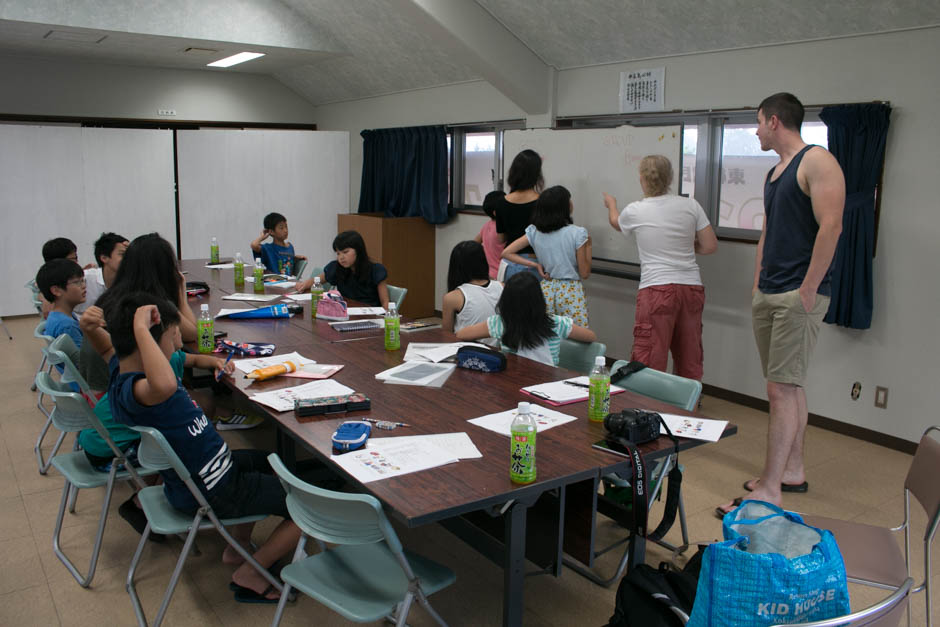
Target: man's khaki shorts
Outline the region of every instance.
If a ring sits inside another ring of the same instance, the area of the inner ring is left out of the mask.
[[[779,294],[766,294],[757,289],[752,298],[752,316],[754,333],[762,364],[764,377],[769,381],[803,386],[806,377],[810,356],[816,343],[821,322],[829,306],[830,298],[817,294],[815,306],[811,312],[805,312],[797,289]]]

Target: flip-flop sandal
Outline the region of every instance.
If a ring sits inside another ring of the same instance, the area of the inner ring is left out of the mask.
[[[280,597],[270,599],[267,595],[276,590],[273,585],[268,585],[263,593],[259,593],[249,588],[240,586],[231,582],[230,587],[235,586],[235,590],[234,597],[235,601],[242,603],[257,604],[276,604],[280,602]]]
[[[800,484],[793,484],[781,483],[781,491],[791,493],[804,493],[808,492],[809,483],[806,481]],[[760,480],[749,480],[743,483],[743,488],[749,492],[754,490],[752,483],[755,483],[759,481]]]
[[[721,506],[715,508],[715,513],[716,517],[722,520],[726,514],[731,512],[733,509],[739,507],[743,500],[742,496],[732,500],[732,508],[727,511],[723,510]]]

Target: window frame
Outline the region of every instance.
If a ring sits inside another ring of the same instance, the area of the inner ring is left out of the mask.
[[[502,174],[504,162],[503,146],[505,130],[525,129],[525,120],[520,119],[489,122],[483,122],[447,125],[446,130],[451,136],[451,192],[449,200],[449,207],[456,211],[466,211],[474,213],[482,213],[482,205],[465,203],[466,166],[465,159],[466,139],[467,133],[494,133],[496,137],[493,162],[494,182],[493,190],[503,190]]]

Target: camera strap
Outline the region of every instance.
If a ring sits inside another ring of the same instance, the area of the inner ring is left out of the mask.
[[[611,373],[611,381],[616,382],[631,375],[636,372],[645,369],[647,366],[643,363],[639,361],[630,361],[630,362],[622,366],[615,371]]]
[[[679,467],[678,458],[679,449],[678,438],[673,434],[664,420],[657,414],[661,425],[673,443],[674,449],[674,458],[672,467],[669,472],[668,477],[666,500],[664,507],[663,518],[655,530],[646,537],[651,540],[656,541],[661,540],[673,525],[677,514],[682,482],[682,472]]]

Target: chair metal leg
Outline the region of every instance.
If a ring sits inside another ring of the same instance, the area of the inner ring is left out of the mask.
[[[163,620],[182,572],[182,569],[189,554],[199,528],[198,520],[194,520],[193,525],[187,537],[173,572],[162,603],[152,627],[159,627]],[[201,519],[201,516],[197,518]]]
[[[290,585],[285,583],[272,623],[272,627],[278,627],[282,618],[283,613],[285,609],[289,594],[291,589]]]
[[[139,626],[146,627],[147,623],[145,615],[134,585],[134,576],[145,546],[150,534],[150,524],[148,522],[142,534],[130,564],[126,580],[125,587],[131,599],[137,620]]]
[[[251,555],[230,533],[221,523],[212,510],[208,510],[208,516],[225,540],[260,574],[283,595],[283,584],[276,578]]]
[[[38,366],[36,372],[37,376],[44,368],[47,362],[47,357],[45,353],[42,353],[41,361]],[[31,384],[30,391],[36,391],[37,389],[35,381],[36,376],[34,376]]]
[[[418,587],[416,594],[419,603],[431,616],[437,623],[443,627],[447,627],[447,623],[443,619],[432,607],[423,591]]]
[[[398,606],[396,614],[396,627],[404,627],[406,623],[407,617],[410,611],[411,605],[414,599],[414,593],[410,588],[404,599]]]
[[[83,576],[63,552],[60,543],[60,534],[67,504],[72,493],[78,491],[67,479],[65,483],[54,530],[53,543],[54,553],[65,566],[83,589],[89,586],[94,576],[106,526],[115,477],[116,469],[112,468],[106,488],[106,493],[104,498],[87,574]]]
[[[44,426],[40,434],[34,449],[37,456],[40,475],[46,475],[51,465],[51,460],[57,453],[66,436],[65,432],[60,433],[47,460],[44,460],[41,449],[42,442],[52,423],[50,417]]]

